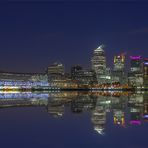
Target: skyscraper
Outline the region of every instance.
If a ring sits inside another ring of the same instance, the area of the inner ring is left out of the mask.
[[[114,71],[124,71],[125,65],[125,54],[121,54],[117,56],[114,56]]]
[[[93,70],[97,73],[95,74],[100,74],[101,75],[105,73],[106,67],[106,60],[104,48],[104,45],[100,45],[97,49],[94,50],[93,55],[91,60],[92,64],[92,70]]]
[[[137,87],[142,87],[143,83],[143,79],[142,66],[143,68],[142,61],[142,57],[140,56],[130,56],[130,61],[131,59],[130,63],[131,63],[130,73],[128,73],[128,81],[129,85],[130,85],[136,88]]]
[[[142,71],[142,57],[140,56],[130,56],[131,63],[131,67],[130,71],[133,73],[141,73]]]
[[[125,54],[119,54],[121,55],[114,56],[114,65],[112,73],[112,82],[116,81],[120,82],[120,84],[126,83],[125,78]]]
[[[147,87],[148,87],[148,58],[145,58],[143,64],[143,81],[144,79],[143,83],[144,81],[144,86]]]
[[[148,58],[145,58],[143,64],[143,71],[144,77],[148,77]]]
[[[93,55],[91,60],[92,64],[92,71],[93,69],[96,74],[96,78],[97,76],[98,83],[104,83],[106,80],[106,75],[105,77],[106,71],[106,60],[104,48],[104,45],[100,45],[97,49],[94,50]]]

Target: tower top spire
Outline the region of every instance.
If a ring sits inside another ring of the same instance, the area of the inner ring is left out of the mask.
[[[98,46],[97,50],[96,48],[95,51],[103,51],[105,46],[106,45],[101,44],[103,45]]]

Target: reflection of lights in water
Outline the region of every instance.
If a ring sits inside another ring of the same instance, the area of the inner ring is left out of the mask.
[[[121,110],[116,110],[114,113],[114,124],[120,125],[124,127],[125,127],[125,121],[124,112],[120,111]]]
[[[134,120],[130,121],[130,124],[134,124],[139,125],[141,124],[141,121],[139,120]]]
[[[12,94],[19,93],[21,93],[20,92],[21,91],[0,91],[0,95],[3,94]],[[26,92],[26,93],[30,93],[28,92]],[[23,92],[21,92],[22,93],[25,93]]]
[[[37,98],[48,99],[49,95],[49,94],[44,93],[46,94],[29,93],[31,92],[27,93],[29,92],[23,93],[13,92],[9,93],[8,92],[4,93],[0,93],[0,99],[24,99],[22,98],[26,99]]]
[[[148,115],[143,115],[144,118],[148,118]]]
[[[101,135],[102,135],[106,134],[104,133],[104,129],[97,127],[95,127],[94,130]]]
[[[24,82],[20,81],[0,81],[0,89],[5,89],[5,87],[8,88],[14,89],[13,87],[17,87],[18,88],[14,88],[17,89],[21,87],[22,88],[29,88],[37,86],[49,86],[49,83],[47,82],[39,82],[41,81],[34,82],[28,81]]]
[[[94,123],[94,130],[98,132],[96,133],[102,134],[100,135],[104,135],[104,131],[106,122],[106,112],[103,107],[104,106],[97,106],[93,112],[92,115],[92,120],[91,118],[93,125]]]

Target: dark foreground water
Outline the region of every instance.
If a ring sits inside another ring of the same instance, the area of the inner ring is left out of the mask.
[[[63,92],[64,93],[57,92],[55,93],[44,93],[40,94],[38,93],[34,94],[30,93],[0,93],[0,148],[70,148],[148,148],[148,94],[146,93],[131,94],[125,93],[107,93],[99,92],[101,93]]]

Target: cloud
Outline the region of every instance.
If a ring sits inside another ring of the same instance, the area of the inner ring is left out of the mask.
[[[147,28],[143,28],[131,31],[130,33],[133,34],[148,34],[148,26]]]

